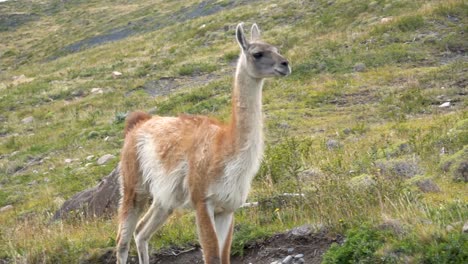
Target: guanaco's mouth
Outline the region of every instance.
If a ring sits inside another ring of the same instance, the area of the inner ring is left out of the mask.
[[[276,69],[274,69],[275,72],[281,76],[285,76],[289,74],[289,71],[283,71]]]

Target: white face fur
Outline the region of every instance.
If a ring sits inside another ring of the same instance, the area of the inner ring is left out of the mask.
[[[242,50],[242,53],[245,57],[247,70],[250,75],[255,78],[262,78],[278,76],[285,76],[291,74],[291,69],[287,60],[281,55],[279,53],[277,48],[269,44],[263,42],[259,40],[260,36],[260,32],[256,24],[253,25],[251,29],[251,42],[247,41],[244,34],[242,24],[238,24],[236,31],[236,38]]]

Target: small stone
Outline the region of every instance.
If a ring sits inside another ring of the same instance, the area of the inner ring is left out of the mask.
[[[37,181],[35,180],[34,180],[30,182],[29,181],[28,186],[30,186],[37,185]]]
[[[154,107],[150,109],[149,108],[148,113],[151,115],[153,115],[157,113],[158,109],[157,107]]]
[[[297,262],[294,263],[298,264],[302,264],[306,262],[305,261],[304,258],[301,258],[295,261]]]
[[[304,257],[304,254],[298,254],[294,256],[294,259],[299,259]]]
[[[326,143],[327,149],[330,150],[336,149],[340,147],[341,146],[340,144],[337,140],[329,139]]]
[[[102,88],[92,88],[91,91],[92,94],[103,94],[104,92]]]
[[[385,17],[381,19],[380,22],[381,23],[383,24],[388,23],[392,21],[393,21],[393,17]]]
[[[29,124],[33,122],[34,120],[35,119],[31,116],[27,117],[21,120],[22,123],[25,124]]]
[[[303,181],[309,181],[318,179],[324,175],[323,172],[316,168],[310,168],[299,173],[299,178]]]
[[[393,219],[387,218],[389,219],[385,219],[383,223],[379,225],[379,229],[384,230],[393,231],[393,233],[398,234],[403,234],[405,231],[404,227],[401,222],[397,219]]]
[[[111,154],[107,154],[103,156],[98,159],[97,164],[100,165],[106,164],[106,163],[110,161],[110,160],[115,158],[115,156]]]
[[[288,248],[287,252],[288,250],[288,254],[291,254],[294,250],[294,248]]]
[[[86,157],[86,160],[89,161],[93,160],[95,156],[94,155],[90,155]]]
[[[13,209],[14,207],[11,205],[7,205],[1,208],[0,209],[0,213],[6,212]]]
[[[363,63],[356,63],[353,68],[355,72],[361,72],[365,71],[366,67],[367,66]]]
[[[70,159],[68,158],[63,161],[68,164],[71,163],[72,163],[73,159]]]
[[[289,129],[290,127],[290,126],[287,122],[283,121],[278,124],[278,128],[283,129]]]
[[[450,107],[451,103],[449,102],[446,102],[442,103],[440,106],[439,104],[439,108],[445,108]]]
[[[462,232],[464,233],[468,233],[468,221],[466,222],[465,223],[462,228]]]
[[[451,225],[447,225],[446,227],[446,231],[449,232],[453,231],[455,228]]]
[[[306,236],[310,235],[312,231],[311,230],[311,226],[309,225],[303,225],[292,229],[289,233],[289,234],[293,236],[297,236],[301,237],[302,236]]]
[[[286,257],[286,259],[285,257],[281,263],[284,264],[291,264],[293,260],[293,257],[290,255]]]
[[[122,76],[122,73],[117,71],[113,71],[112,74],[112,75],[114,78],[118,78],[118,77]]]

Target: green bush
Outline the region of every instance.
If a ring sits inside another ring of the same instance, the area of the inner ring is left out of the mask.
[[[379,263],[379,259],[375,253],[378,249],[384,245],[386,235],[387,236],[391,234],[388,232],[380,231],[366,227],[360,227],[362,228],[352,229],[347,232],[345,242],[341,245],[334,243],[325,254],[323,258],[323,263]]]
[[[392,251],[398,253],[392,255],[409,256],[417,263],[468,263],[468,235],[458,232],[454,232],[447,235],[436,234],[432,236],[430,240],[422,241],[420,238],[408,237],[402,241],[396,241]],[[402,257],[395,259],[395,256],[392,260],[386,262],[398,262]]]

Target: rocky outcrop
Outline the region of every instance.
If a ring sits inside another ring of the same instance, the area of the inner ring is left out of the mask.
[[[117,166],[110,174],[102,179],[99,184],[76,194],[64,203],[59,210],[55,212],[53,220],[66,219],[74,217],[86,217],[84,218],[111,216],[115,214],[117,210],[120,198],[119,185],[119,169]]]

